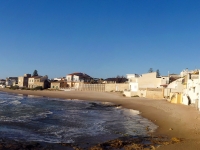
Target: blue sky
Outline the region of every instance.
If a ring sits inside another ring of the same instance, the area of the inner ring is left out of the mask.
[[[162,75],[167,75],[168,71],[171,73],[178,73],[185,68],[194,69],[199,68],[200,58],[200,1],[198,0],[115,0],[15,0],[0,0],[0,54],[1,58],[0,63],[0,78],[4,78],[10,76],[20,76],[26,73],[32,73],[36,69],[40,75],[47,75],[51,78],[65,76],[69,73],[76,72],[83,72],[88,74],[93,77],[100,77],[104,78],[133,73],[143,74],[147,72],[150,68],[159,69]]]

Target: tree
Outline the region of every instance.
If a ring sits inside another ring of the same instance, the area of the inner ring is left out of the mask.
[[[38,76],[38,74],[37,70],[34,70],[33,74],[31,75],[34,76]]]
[[[99,78],[97,82],[98,84],[102,84],[104,80],[103,78]]]
[[[119,74],[116,78],[116,83],[123,83],[127,81],[127,79],[123,76],[119,76]]]
[[[160,76],[160,72],[158,68],[156,71],[156,76],[159,77]]]
[[[150,68],[148,72],[150,73],[153,72],[153,68]]]
[[[95,81],[92,77],[90,80],[90,84],[94,84],[95,82]]]

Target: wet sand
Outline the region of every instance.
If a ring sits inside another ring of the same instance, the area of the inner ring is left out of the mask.
[[[140,110],[142,116],[150,120],[160,127],[154,132],[154,136],[161,135],[167,136],[171,138],[174,137],[186,139],[183,142],[160,147],[156,149],[163,150],[193,150],[200,149],[200,112],[194,109],[194,107],[181,105],[182,104],[172,104],[163,99],[159,100],[155,100],[143,98],[127,98],[122,96],[122,93],[99,92],[85,91],[46,91],[48,90],[40,91],[22,90],[18,90],[0,89],[0,91],[15,93],[20,94],[34,95],[50,97],[56,98],[71,99],[78,99],[90,101],[110,102],[122,105],[122,107],[136,110]]]

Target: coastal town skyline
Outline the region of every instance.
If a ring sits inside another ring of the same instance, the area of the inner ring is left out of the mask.
[[[125,1],[93,1],[89,0],[83,1],[79,0],[75,1],[62,1],[57,2],[53,1],[27,1],[23,0],[17,1],[9,0],[11,1],[1,1],[0,12],[0,17],[1,21],[0,26],[0,37],[1,61],[0,65],[1,69],[0,79],[12,76],[20,76],[26,73],[32,74],[35,69],[42,75],[47,75],[51,78],[66,76],[67,73],[76,72],[83,72],[95,77],[100,77],[105,78],[132,73],[142,74],[148,72],[149,68],[158,69],[160,70],[161,75],[167,75],[169,70],[170,73],[178,73],[182,70],[188,68],[192,70],[199,68],[199,48],[200,28],[199,11],[200,2],[195,0],[191,1],[145,1],[146,2],[129,0]]]

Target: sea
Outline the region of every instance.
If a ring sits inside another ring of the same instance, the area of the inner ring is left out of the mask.
[[[0,138],[4,139],[8,139],[20,141],[37,141],[51,143],[76,143],[87,142],[98,143],[124,136],[128,135],[131,136],[145,136],[149,134],[149,132],[154,132],[157,128],[157,126],[147,119],[142,117],[139,111],[131,109],[126,109],[108,102],[95,102],[72,99],[60,99],[56,98],[42,97],[30,95],[10,94],[11,93],[0,92]],[[148,131],[146,130],[148,126]]]

